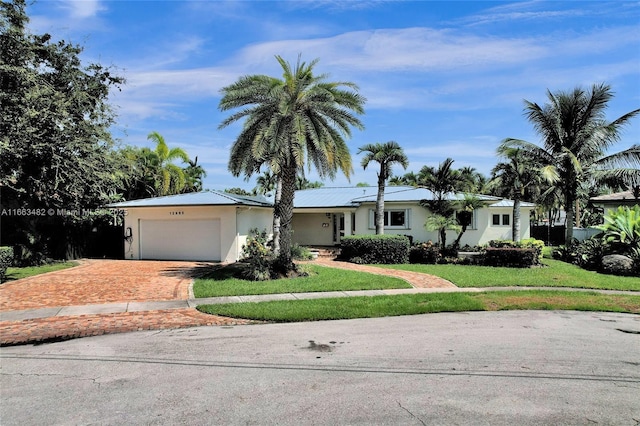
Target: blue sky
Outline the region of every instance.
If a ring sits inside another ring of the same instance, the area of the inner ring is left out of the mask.
[[[218,130],[219,123],[231,113],[218,112],[219,90],[245,74],[282,75],[274,54],[295,63],[298,54],[308,61],[319,57],[315,72],[330,74],[330,80],[355,82],[366,99],[365,131],[355,131],[348,141],[355,169],[349,182],[342,174],[324,186],[352,186],[361,182],[376,185],[375,166],[363,171],[357,149],[366,143],[396,140],[410,157],[409,171],[417,172],[424,165],[435,166],[449,156],[455,160],[454,167],[470,166],[487,175],[496,163],[495,148],[506,136],[540,142],[523,113],[523,99],[544,104],[547,88],[553,92],[603,82],[610,84],[615,93],[606,117],[611,120],[640,106],[640,2],[553,2],[423,1],[419,2],[322,0],[277,2],[253,1],[157,1],[46,0],[27,6],[32,33],[50,32],[54,37],[85,46],[83,61],[115,66],[128,82],[110,98],[119,115],[113,134],[123,145],[150,146],[145,137],[152,131],[159,131],[171,146],[180,146],[207,169],[205,189],[254,188],[256,179],[233,178],[226,168],[230,150],[241,125]],[[635,118],[625,131],[616,151],[640,142],[640,119]],[[394,168],[396,175],[406,173],[402,168]],[[318,180],[313,170],[306,177]]]

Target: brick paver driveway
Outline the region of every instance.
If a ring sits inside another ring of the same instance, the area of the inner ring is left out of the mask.
[[[0,312],[124,302],[146,302],[188,299],[191,280],[198,272],[216,266],[212,264],[189,262],[156,261],[96,260],[83,260],[80,266],[14,281],[0,285]],[[253,322],[200,313],[194,307],[164,310],[151,310],[136,312],[58,316],[21,320],[0,321],[0,346],[60,340],[111,333],[211,325],[237,325]]]
[[[0,311],[33,309],[51,307],[127,302],[161,301],[168,300],[188,300],[188,290],[191,279],[188,272],[202,264],[191,262],[159,261],[95,260],[84,260],[80,266],[6,283],[0,286]]]

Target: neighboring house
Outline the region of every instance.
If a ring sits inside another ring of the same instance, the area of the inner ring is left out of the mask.
[[[164,259],[209,260],[231,262],[239,259],[249,231],[253,228],[272,232],[272,200],[261,197],[250,197],[212,191],[130,201],[112,204],[108,207],[125,210],[125,235],[132,235],[125,243],[125,258],[130,259]],[[292,242],[308,246],[332,246],[338,244],[344,235],[375,234],[374,215],[377,187],[360,187],[338,188],[323,187],[295,192]],[[431,211],[419,204],[422,199],[433,199],[433,194],[427,189],[402,186],[390,186],[385,189],[385,233],[411,236],[416,241],[437,241],[437,232],[427,232],[423,225]],[[513,201],[491,196],[480,195],[486,206],[474,212],[473,221],[461,239],[461,245],[482,245],[493,239],[509,239],[512,235],[512,218]],[[521,202],[521,237],[528,238],[530,234],[529,214],[535,204]],[[457,234],[448,230],[447,241],[452,242]]]
[[[636,193],[634,197],[633,191],[625,191],[616,193],[594,197],[590,198],[589,203],[595,207],[602,208],[605,216],[611,211],[614,210],[621,206],[627,206],[632,207],[636,205],[640,205],[640,194]]]

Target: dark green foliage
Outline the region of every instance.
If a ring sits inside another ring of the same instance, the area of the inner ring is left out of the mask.
[[[542,251],[544,244],[542,241],[534,239],[528,239],[516,242],[509,240],[491,240],[485,250],[483,263],[487,266],[500,266],[524,268],[533,266],[540,265],[543,256]]]
[[[409,257],[409,263],[430,264],[437,264],[441,257],[440,253],[439,248],[430,241],[425,243],[421,243],[414,245],[410,248]]]
[[[246,262],[247,266],[242,273],[243,278],[253,281],[262,281],[271,279],[273,276],[273,264],[274,260],[270,250],[267,246],[268,240],[266,231],[258,232],[258,229],[252,229],[246,243],[242,248],[243,252],[242,262]]]
[[[2,209],[25,209],[47,214],[3,216],[2,221],[2,244],[23,245],[35,258],[50,257],[62,258],[69,255],[69,236],[90,219],[81,215],[59,215],[58,210],[73,211],[88,211],[115,199],[117,190],[116,168],[109,129],[114,122],[114,115],[108,103],[109,90],[123,83],[123,79],[113,74],[112,70],[97,64],[82,65],[80,57],[83,48],[61,41],[55,42],[49,34],[33,35],[27,32],[28,17],[24,0],[0,3],[0,188]]]
[[[484,264],[487,266],[495,266],[510,267],[525,268],[537,264],[537,258],[535,249],[525,248],[502,247],[498,248],[489,247],[485,250],[484,259]]]
[[[592,270],[598,270],[601,265],[602,258],[607,252],[607,246],[601,238],[591,238],[574,245],[572,257],[573,263],[585,269]]]
[[[408,263],[409,259],[409,241],[407,237],[399,235],[386,235],[369,235],[347,236],[341,240],[341,258],[347,261],[351,261],[355,263],[388,264],[397,264]]]
[[[295,243],[293,243],[291,249],[291,255],[293,259],[298,260],[310,260],[312,259],[312,255],[310,251],[307,247],[300,246],[299,244]]]
[[[13,259],[13,249],[10,247],[0,247],[0,283],[3,282],[6,276],[6,271],[8,267],[12,265]]]

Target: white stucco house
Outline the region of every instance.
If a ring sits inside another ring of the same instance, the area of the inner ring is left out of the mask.
[[[199,260],[233,262],[242,257],[242,248],[251,229],[272,231],[272,199],[263,197],[250,197],[214,191],[203,192],[113,203],[107,207],[125,211],[125,259]],[[323,187],[297,191],[294,199],[293,242],[307,246],[331,246],[339,244],[344,235],[375,234],[373,215],[378,187],[347,187],[337,188]],[[433,198],[433,194],[427,189],[402,186],[388,186],[385,192],[385,234],[411,235],[415,241],[437,241],[437,233],[427,231],[423,225],[431,212],[420,204],[421,200]],[[492,196],[478,195],[486,207],[474,211],[472,223],[462,237],[461,244],[476,245],[485,243],[493,239],[509,239],[512,235],[512,217],[513,201]],[[521,237],[528,238],[530,234],[529,214],[534,204],[523,202],[521,206]],[[448,241],[452,241],[457,234],[449,230]]]

